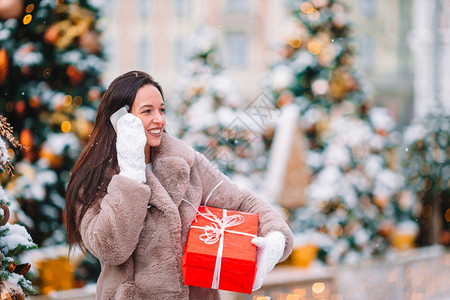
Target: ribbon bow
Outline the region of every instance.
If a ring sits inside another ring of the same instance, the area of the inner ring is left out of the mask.
[[[242,224],[244,221],[244,217],[241,215],[237,215],[227,216],[225,212],[222,219],[215,215],[207,208],[206,209],[207,213],[200,213],[201,216],[213,222],[209,225],[204,226],[204,233],[199,236],[199,239],[206,244],[210,245],[214,244],[218,242],[225,231],[230,232],[234,232],[226,229],[232,227]]]

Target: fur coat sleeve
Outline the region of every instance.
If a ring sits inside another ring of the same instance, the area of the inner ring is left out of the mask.
[[[143,227],[144,221],[147,214],[147,208],[151,193],[150,187],[146,185],[120,175],[114,175],[108,187],[107,192],[103,199],[99,200],[97,204],[88,209],[81,223],[80,230],[84,244],[89,251],[102,261],[112,265],[119,265],[123,263],[131,256],[139,241],[139,235]]]
[[[291,254],[293,247],[293,235],[291,230],[278,212],[266,201],[257,197],[249,190],[240,188],[226,176],[220,172],[201,154],[196,152],[195,167],[200,174],[204,194],[202,198],[207,200],[207,205],[209,206],[258,214],[259,218],[258,236],[264,236],[273,231],[280,231],[285,235],[286,241],[283,255],[280,261],[284,260]]]

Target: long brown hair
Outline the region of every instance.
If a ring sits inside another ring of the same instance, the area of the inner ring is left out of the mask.
[[[92,206],[96,200],[104,196],[107,187],[113,175],[119,172],[116,148],[116,134],[112,125],[109,119],[111,115],[122,107],[128,105],[131,109],[138,90],[143,86],[149,84],[155,86],[159,91],[164,100],[162,88],[149,74],[141,71],[130,71],[118,77],[112,81],[102,98],[98,108],[96,118],[89,142],[86,145],[75,164],[68,184],[66,196],[66,203],[64,211],[66,219],[67,239],[70,249],[74,246],[78,244],[82,250],[85,250],[84,244],[81,238],[79,227],[82,219],[88,208]]]

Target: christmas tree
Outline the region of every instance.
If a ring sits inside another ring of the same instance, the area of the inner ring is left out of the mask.
[[[16,199],[28,217],[20,220],[26,225],[37,244],[47,246],[64,243],[65,237],[62,214],[65,203],[65,190],[69,175],[81,149],[89,136],[96,112],[97,103],[103,91],[99,77],[102,71],[103,55],[96,22],[99,17],[99,10],[89,1],[26,1],[7,1],[7,5],[0,6],[0,108],[14,127],[20,141],[29,151],[23,150],[13,158],[17,175],[3,182],[6,191]]]
[[[217,30],[211,27],[204,26],[199,28],[195,34],[188,39],[186,62],[182,68],[183,72],[175,85],[176,89],[168,104],[172,107],[169,111],[169,126],[174,123],[175,134],[196,150],[205,155],[215,166],[242,186],[250,188],[261,182],[263,164],[258,155],[262,150],[262,142],[258,135],[253,131],[247,115],[242,111],[245,106],[235,84],[228,75],[220,62],[219,45],[219,38]],[[176,111],[176,116],[170,115],[170,111]]]
[[[30,263],[19,264],[16,256],[22,252],[36,247],[26,229],[21,225],[9,223],[10,215],[11,210],[9,208],[11,201],[0,184],[0,295],[1,299],[22,299],[24,294],[30,294],[35,292],[29,280],[24,277],[30,269]],[[12,146],[22,148],[24,147],[14,138],[12,128],[4,116],[0,115],[0,171],[8,173],[11,177],[13,174],[13,169],[8,152],[12,153],[14,150],[8,150],[4,139],[9,142]]]
[[[328,263],[349,262],[364,257],[382,254],[387,250],[390,243],[395,243],[396,235],[404,228],[417,228],[413,221],[415,200],[411,193],[403,192],[403,178],[396,162],[396,146],[399,139],[395,132],[395,124],[384,108],[374,106],[369,86],[355,68],[355,44],[351,38],[351,25],[346,16],[346,8],[341,1],[329,0],[313,0],[309,1],[288,1],[289,18],[281,32],[282,37],[277,58],[273,64],[265,83],[272,91],[277,106],[283,111],[295,107],[298,111],[298,122],[307,139],[306,162],[312,175],[311,181],[305,193],[308,202],[306,206],[290,209],[291,226],[297,238],[315,244],[319,249],[319,258]]]
[[[403,169],[406,180],[406,184],[412,191],[416,193],[421,202],[423,208],[420,217],[420,232],[417,241],[420,245],[428,245],[438,243],[445,245],[450,246],[450,212],[449,191],[450,167],[448,158],[449,154],[449,146],[450,117],[441,107],[437,106],[422,118],[415,119],[411,125],[406,128],[404,136],[405,150],[403,154],[402,161]]]

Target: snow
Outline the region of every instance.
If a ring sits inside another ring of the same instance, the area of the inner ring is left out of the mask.
[[[378,107],[373,107],[369,112],[369,117],[371,121],[376,129],[383,129],[387,131],[390,131],[394,129],[395,125],[395,123],[393,119],[388,115],[387,110],[386,108]]]
[[[399,191],[399,190],[403,185],[403,177],[398,173],[388,169],[384,169],[379,172],[375,178],[374,194],[380,194],[390,196]]]
[[[43,146],[45,148],[49,147],[47,148],[51,149],[52,153],[58,156],[62,155],[65,149],[79,149],[80,145],[80,142],[78,138],[74,134],[70,133],[50,133],[47,137],[47,139]]]
[[[10,158],[8,152],[8,148],[7,150],[6,145],[3,139],[1,137],[0,139],[0,163],[1,165],[5,165],[9,162]]]
[[[3,253],[8,253],[13,250],[22,245],[26,247],[32,247],[35,245],[32,241],[31,237],[27,231],[23,226],[16,224],[11,224],[7,223],[1,227],[0,225],[0,230],[8,230],[8,234],[4,236],[0,240],[0,248]]]
[[[406,130],[404,134],[404,142],[409,145],[409,144],[413,144],[415,141],[424,139],[427,133],[426,129],[422,124],[413,122]]]
[[[11,31],[7,29],[1,29],[0,32],[0,40],[2,41],[7,40],[9,39],[11,35]]]
[[[13,58],[14,62],[17,66],[22,67],[37,65],[41,64],[43,60],[43,54],[40,52],[33,52],[34,47],[31,43],[27,43],[27,44],[22,45],[14,54]]]
[[[271,79],[271,87],[272,87],[274,91],[279,92],[285,89],[292,83],[294,79],[294,75],[292,69],[289,67],[285,65],[280,65],[275,67],[272,71],[270,75]]]
[[[315,56],[308,52],[300,51],[302,52],[296,52],[295,60],[291,63],[290,68],[292,68],[293,72],[297,73],[301,73],[302,72],[308,67],[312,67],[316,65],[317,65],[317,59]]]
[[[336,166],[340,167],[344,169],[350,165],[351,161],[351,154],[348,148],[344,145],[338,144],[339,143],[335,143],[330,145],[325,149],[324,154],[324,160],[325,158],[324,164],[328,165],[329,166]]]

